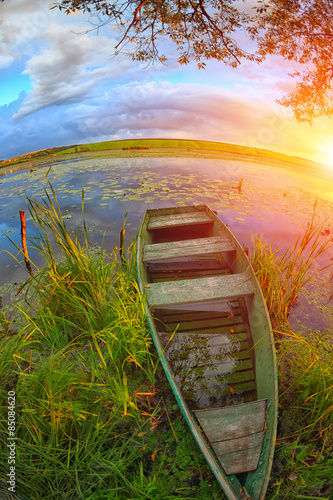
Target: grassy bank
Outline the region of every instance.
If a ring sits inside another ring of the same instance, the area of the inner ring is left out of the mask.
[[[277,345],[278,355],[279,393],[279,421],[275,455],[272,472],[268,498],[276,500],[303,499],[320,500],[325,499],[329,500],[333,498],[333,378],[332,357],[333,351],[332,340],[333,332],[309,332],[301,334],[286,330]]]
[[[0,329],[0,348],[1,404],[0,435],[2,446],[2,459],[0,463],[0,491],[4,497],[31,500],[67,499],[74,500],[132,499],[153,500],[181,499],[218,500],[225,498],[193,441],[174,400],[154,352],[147,326],[142,299],[136,283],[135,250],[132,245],[125,253],[125,261],[121,263],[115,250],[110,256],[100,249],[89,247],[85,225],[83,234],[69,235],[54,193],[51,187],[42,202],[29,200],[29,208],[40,234],[29,242],[44,255],[46,264],[43,269],[34,271],[20,294],[16,317],[11,321],[2,310]],[[280,411],[277,449],[267,498],[275,499],[312,498],[332,498],[333,442],[333,372],[331,364],[332,348],[328,335],[312,332],[300,335],[285,328],[277,343],[279,370]],[[16,436],[15,453],[15,495],[8,492],[8,391],[15,391]],[[276,270],[276,256],[260,242],[261,260],[270,259],[270,268]],[[61,249],[62,258],[56,262],[52,249],[55,245]],[[282,289],[274,302],[280,306],[286,295]],[[268,287],[276,277],[273,272],[265,277]],[[296,251],[293,259],[299,262],[300,253]]]
[[[30,242],[43,253],[47,264],[41,271],[36,270],[24,287],[26,298],[18,307],[16,321],[8,321],[3,310],[0,329],[1,335],[0,343],[1,405],[0,433],[3,453],[0,468],[0,489],[10,498],[31,499],[146,499],[219,498],[219,489],[193,442],[168,389],[151,346],[151,339],[147,328],[142,299],[135,280],[135,252],[131,247],[124,262],[120,263],[115,252],[110,255],[89,248],[85,230],[81,245],[77,235],[72,239],[68,233],[57,202],[47,194],[44,204],[29,200],[30,210],[41,235]],[[6,483],[9,470],[7,442],[8,432],[7,426],[8,390],[16,393],[16,447],[15,466],[17,471],[15,494],[10,495]],[[55,242],[61,249],[62,259],[57,263],[51,249]]]
[[[212,141],[189,140],[173,139],[128,139],[126,140],[119,140],[85,144],[80,145],[66,149],[58,153],[58,155],[73,153],[95,151],[99,151],[119,149],[138,148],[144,147],[147,148],[169,148],[213,150],[213,151],[228,152],[232,153],[254,155],[256,151],[269,154],[275,154],[269,151],[262,150],[244,146]]]
[[[89,152],[135,149],[150,149],[154,150],[159,149],[178,149],[198,151],[200,150],[226,154],[237,155],[269,159],[313,169],[319,169],[320,165],[309,160],[271,151],[265,149],[220,142],[196,140],[176,139],[127,139],[125,140],[118,140],[84,144],[70,147],[58,152],[57,156],[76,153]]]
[[[219,155],[230,155],[236,159],[240,157],[245,158],[270,161],[279,163],[289,164],[290,166],[306,168],[312,171],[326,171],[321,165],[306,159],[275,152],[269,150],[221,142],[196,140],[176,139],[127,139],[125,140],[118,140],[50,148],[25,154],[11,159],[0,161],[0,168],[9,167],[18,164],[30,163],[39,160],[44,160],[51,159],[55,162],[63,156],[82,154],[82,153],[113,152],[119,157],[129,154],[132,156],[140,155],[153,156],[157,156],[163,152],[164,156],[168,153],[174,150],[174,154],[184,154],[204,152],[208,154]]]
[[[279,388],[279,420],[276,447],[268,499],[333,499],[333,370],[331,362],[333,351],[333,331],[322,332],[316,331],[295,332],[289,329],[288,317],[290,310],[303,286],[311,279],[311,269],[316,259],[332,246],[330,238],[322,238],[322,226],[314,222],[315,210],[313,216],[306,229],[287,250],[282,252],[277,249],[273,250],[271,244],[264,243],[261,237],[253,238],[252,264],[262,289],[270,315],[276,341]]]
[[[56,156],[56,153],[58,153],[65,149],[68,149],[68,146],[64,146],[60,147],[54,147],[33,152],[22,155],[6,160],[0,160],[0,168],[8,167],[20,163],[30,163],[35,160],[41,160],[51,158]]]

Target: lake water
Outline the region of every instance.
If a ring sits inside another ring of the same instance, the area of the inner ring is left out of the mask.
[[[126,244],[135,236],[141,219],[146,209],[199,202],[207,203],[231,229],[241,244],[251,247],[251,232],[255,235],[261,233],[268,242],[275,240],[274,245],[284,249],[296,240],[298,233],[306,227],[312,216],[316,200],[316,219],[324,222],[323,230],[330,236],[333,210],[333,171],[312,172],[266,160],[256,160],[249,157],[240,159],[236,157],[197,158],[185,157],[147,158],[112,158],[91,155],[45,164],[35,163],[22,170],[8,172],[0,171],[0,292],[5,302],[14,298],[17,284],[27,278],[27,272],[5,250],[17,255],[17,251],[7,236],[21,247],[19,210],[27,210],[26,196],[41,200],[50,181],[55,189],[62,212],[67,215],[68,229],[82,228],[81,195],[85,189],[85,214],[90,244],[100,244],[105,231],[104,248],[110,252],[119,242],[119,234],[127,211]],[[314,281],[297,300],[291,315],[291,326],[303,325],[308,328],[319,329],[333,328],[333,300],[328,300],[333,293],[332,268],[317,274]],[[316,264],[317,270],[333,262],[332,248]],[[36,235],[36,230],[32,221],[27,213],[27,237]],[[42,264],[41,257],[30,250],[29,257],[38,265]],[[243,178],[241,192],[236,188]],[[51,169],[45,182],[45,175],[51,165]]]

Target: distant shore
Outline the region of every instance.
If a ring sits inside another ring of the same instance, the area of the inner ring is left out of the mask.
[[[54,161],[61,160],[65,156],[73,157],[75,155],[80,155],[90,153],[113,153],[116,157],[157,156],[168,156],[175,153],[182,156],[194,155],[209,155],[213,157],[219,157],[224,156],[241,158],[245,161],[255,160],[256,162],[269,161],[275,164],[287,164],[291,167],[300,167],[309,171],[323,174],[327,174],[328,170],[324,165],[306,159],[275,152],[269,150],[219,142],[170,139],[127,139],[86,144],[65,146],[50,148],[33,152],[9,159],[0,161],[0,170],[20,164],[21,165],[28,164],[26,168],[34,167],[31,163],[37,160]]]

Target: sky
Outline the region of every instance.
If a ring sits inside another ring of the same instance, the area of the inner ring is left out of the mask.
[[[168,65],[150,65],[134,62],[124,54],[113,56],[118,39],[114,28],[107,26],[98,31],[94,30],[88,15],[80,13],[68,15],[56,9],[49,10],[52,0],[5,0],[0,7],[0,160],[50,147],[120,139],[163,137],[219,141],[267,149],[324,163],[333,166],[333,121],[327,118],[319,118],[313,126],[296,122],[290,111],[274,102],[295,87],[295,81],[287,75],[294,70],[290,63],[272,56],[262,64],[246,62],[236,69],[229,68],[221,63],[209,61],[206,70],[198,70],[195,64],[180,66],[172,49]]]

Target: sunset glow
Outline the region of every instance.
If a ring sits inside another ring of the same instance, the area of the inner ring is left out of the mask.
[[[329,170],[333,169],[333,143],[330,142],[332,141],[328,141],[323,145],[318,148],[320,152],[318,161],[331,168]]]
[[[1,96],[0,109],[1,136],[7,138],[2,144],[0,160],[54,146],[89,143],[118,139],[151,138],[197,139],[235,144],[268,150],[308,159],[333,166],[332,147],[329,140],[333,133],[333,120],[320,119],[314,126],[296,121],[290,110],[276,104],[276,100],[293,88],[294,82],[288,76],[289,62],[277,57],[270,57],[259,67],[246,61],[235,70],[215,61],[207,61],[206,69],[198,71],[195,63],[180,67],[172,57],[167,65],[141,65],[122,55],[112,59],[115,43],[114,35],[106,26],[97,33],[88,31],[89,16],[82,14],[67,16],[55,9],[49,11],[41,1],[32,3],[27,0],[1,1],[1,11],[9,33],[17,33],[16,37],[4,36],[0,43]]]

